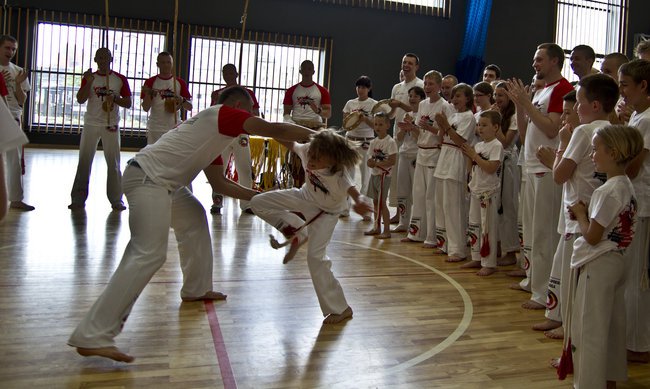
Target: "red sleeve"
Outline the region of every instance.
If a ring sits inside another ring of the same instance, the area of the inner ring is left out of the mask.
[[[558,83],[553,90],[549,101],[548,112],[549,113],[553,112],[562,114],[563,110],[563,97],[573,89],[573,87],[566,79],[562,78]]]
[[[179,81],[180,89],[180,96],[181,96],[186,99],[191,99],[192,97],[188,89],[187,84],[185,81],[179,78],[177,78],[178,83]]]
[[[320,85],[316,84],[321,94],[321,105],[326,104],[330,105],[331,103],[330,95],[328,90]]]
[[[8,91],[6,85],[5,79],[1,72],[0,75],[0,95],[3,96],[3,97],[8,95]]]
[[[155,80],[157,76],[155,76],[150,78],[145,81],[143,87],[147,87],[148,88],[153,89],[153,87]],[[143,99],[145,95],[141,93],[141,99]],[[83,87],[83,84],[82,85]]]
[[[120,96],[123,97],[132,96],[131,91],[127,80],[126,77],[118,73],[114,74],[120,78],[122,82],[122,86],[120,90]]]
[[[221,155],[219,155],[216,159],[212,161],[210,165],[223,165],[223,159]]]
[[[247,90],[253,101],[253,108],[258,109],[260,108],[258,101],[253,91],[247,88],[246,90]]]
[[[82,76],[81,84],[80,88],[83,88],[87,83],[86,79],[84,79],[86,78]]]
[[[228,136],[235,137],[241,134],[248,134],[243,128],[244,123],[248,118],[253,117],[251,113],[238,109],[226,106],[221,106],[218,115],[218,132]]]
[[[292,97],[295,89],[296,89],[297,85],[295,85],[291,87],[285,92],[285,96],[283,101],[283,105],[293,105],[293,101]]]

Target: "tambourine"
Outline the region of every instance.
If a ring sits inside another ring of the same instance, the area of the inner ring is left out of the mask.
[[[391,99],[385,99],[378,101],[373,107],[371,111],[372,115],[382,112],[388,114],[393,109],[390,106]]]
[[[363,114],[358,111],[357,111],[350,113],[343,121],[343,126],[342,124],[343,129],[348,130],[353,130],[359,126],[362,122],[362,118]]]
[[[114,103],[115,102],[106,100],[102,102],[102,110],[106,112],[110,112],[113,110],[114,106]]]
[[[177,106],[176,105],[175,98],[168,98],[164,99],[164,108],[166,112],[171,113],[175,113],[176,111]]]
[[[414,119],[411,115],[407,113],[404,117],[403,120],[404,122],[409,123],[414,123]]]

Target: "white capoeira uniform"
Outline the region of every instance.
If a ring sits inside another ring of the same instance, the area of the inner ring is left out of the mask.
[[[561,187],[554,182],[551,169],[544,166],[536,157],[536,152],[539,146],[548,146],[556,150],[559,142],[558,137],[548,138],[533,122],[529,120],[526,133],[524,149],[524,173],[526,177],[526,183],[523,187],[521,212],[523,225],[524,257],[528,259],[526,272],[527,277],[520,282],[522,289],[531,291],[531,300],[541,305],[545,305],[553,258],[560,237],[550,226],[557,226],[558,222],[561,200]],[[542,114],[547,115],[551,113],[562,114],[563,96],[574,88],[566,79],[562,78],[538,91],[533,98],[533,104]]]
[[[250,137],[246,134],[241,134],[233,140],[224,151],[222,155],[224,162],[227,167],[230,160],[230,156],[232,155],[237,173],[237,182],[241,185],[247,188],[253,188],[253,183],[252,162],[250,148]],[[213,191],[212,196],[214,206],[218,208],[223,208],[223,195]],[[245,88],[253,100],[253,104],[252,108],[259,110],[260,106],[252,90]],[[211,105],[215,105],[219,95],[226,88],[222,88],[213,92],[214,98]],[[240,209],[243,211],[249,208],[248,201],[243,200],[239,200]]]
[[[168,99],[174,99],[176,95],[180,96],[186,100],[191,100],[191,96],[184,80],[176,77],[174,83],[172,75],[165,79],[161,75],[157,75],[146,80],[143,86],[157,92],[152,100],[147,123],[147,144],[153,144],[165,133],[176,126],[181,122],[180,114],[180,110],[173,113],[165,111],[165,101]]]
[[[414,241],[423,242],[431,247],[436,246],[436,201],[436,184],[434,176],[441,151],[441,142],[440,135],[421,129],[416,143],[418,148],[413,178],[412,195],[413,203],[407,237]],[[453,107],[442,98],[438,97],[434,103],[428,98],[420,102],[415,120],[416,125],[423,118],[427,119],[436,129],[434,118],[437,113],[443,113],[450,118],[454,113]]]
[[[340,213],[347,209],[347,192],[354,185],[347,170],[332,173],[327,169],[312,171],[307,168],[309,144],[296,144],[293,149],[303,162],[306,174],[306,183],[300,188],[271,191],[253,197],[250,203],[252,211],[289,238],[305,222],[291,211],[301,212],[307,221],[314,220],[306,227],[297,232],[298,238],[302,241],[308,237],[307,262],[314,287],[323,315],[340,314],[349,307],[343,289],[331,270],[331,262],[326,254],[326,248],[330,241]]]
[[[292,106],[291,113],[291,120],[296,123],[323,123],[323,118],[311,109],[310,103],[313,102],[318,107],[331,104],[331,98],[328,90],[319,84],[313,82],[309,85],[304,85],[300,82],[286,90],[283,105],[288,105]]]
[[[387,167],[373,167],[371,170],[371,177],[369,181],[368,189],[366,195],[374,200],[379,204],[379,208],[376,213],[376,221],[375,226],[378,231],[381,231],[381,209],[386,206],[386,201],[391,180],[394,165]],[[376,162],[386,161],[392,155],[397,155],[398,149],[396,141],[389,135],[382,138],[377,137],[370,142],[369,149],[370,158]]]
[[[120,160],[120,140],[119,127],[120,117],[119,112],[120,108],[117,104],[113,104],[113,110],[107,114],[102,108],[103,99],[110,94],[122,97],[132,96],[126,77],[111,70],[108,77],[108,89],[106,75],[95,72],[88,99],[79,148],[79,159],[75,178],[71,192],[72,204],[83,206],[88,196],[89,179],[93,160],[100,138],[107,166],[107,196],[112,206],[117,207],[123,206]],[[87,80],[82,78],[81,88],[85,86]]]
[[[408,168],[400,170],[400,162],[402,151],[402,144],[397,143],[399,147],[398,154],[398,159],[394,168],[398,175],[391,182],[391,186],[389,190],[389,205],[397,208],[398,212],[402,212],[402,208],[409,214],[400,214],[400,221],[399,226],[407,226],[410,220],[410,215],[412,203],[411,191],[415,164]],[[409,104],[409,100],[408,91],[413,87],[418,86],[424,88],[424,81],[417,77],[409,82],[403,81],[394,85],[391,91],[391,99],[398,100],[405,104]],[[395,110],[393,133],[394,137],[399,130],[398,123],[404,121],[404,117],[407,112],[400,108]],[[417,149],[410,148],[410,156],[407,161],[414,161]],[[399,178],[409,172],[410,177]]]
[[[358,166],[360,171],[361,193],[367,193],[369,177],[369,170],[367,163],[369,156],[368,152],[370,143],[375,137],[373,128],[363,121],[355,129],[346,131],[346,138],[359,144],[357,150],[361,156],[361,161]],[[377,101],[371,98],[361,101],[357,98],[348,101],[343,108],[343,114],[350,114],[354,112],[359,112],[366,116],[371,116],[371,111]],[[351,170],[353,180],[356,180],[356,169]]]
[[[0,122],[5,123],[0,133],[0,153],[4,153],[15,148],[19,148],[28,143],[28,139],[23,131],[13,119],[13,115],[5,104],[0,104]],[[8,92],[5,83],[2,73],[0,73],[0,96],[6,96]]]
[[[648,285],[650,248],[650,157],[646,156],[637,176],[632,180],[638,202],[638,218],[635,238],[625,254],[626,272],[625,300],[627,319],[627,349],[636,352],[650,352],[650,289]],[[634,112],[629,121],[629,125],[638,129],[642,134],[644,141],[644,151],[650,150],[650,108],[643,112]]]
[[[114,345],[114,339],[120,332],[138,296],[156,272],[166,262],[169,228],[173,228],[177,239],[183,278],[183,286],[180,293],[182,298],[194,298],[202,296],[212,290],[213,259],[212,244],[204,208],[187,187],[197,175],[219,157],[222,151],[233,138],[244,132],[243,123],[252,116],[247,112],[218,104],[200,112],[163,136],[159,141],[142,149],[129,164],[124,173],[124,190],[130,206],[129,219],[131,237],[121,261],[106,288],[69,338],[68,344],[74,347],[91,348],[110,347]]]
[[[399,221],[396,230],[407,230],[411,219],[412,205],[413,204],[412,195],[413,179],[417,162],[418,146],[417,144],[418,138],[412,135],[410,131],[406,131],[399,147],[398,154],[398,160],[396,166],[396,174],[395,178],[392,182],[399,180],[396,191],[397,201],[397,212],[399,216]],[[413,119],[417,118],[417,113],[414,113]]]
[[[5,152],[5,165],[8,200],[12,202],[19,202],[24,199],[23,184],[22,180],[23,170],[22,162],[23,160],[23,151],[22,146],[10,149]],[[3,75],[7,91],[6,98],[7,105],[13,117],[22,129],[22,119],[23,107],[16,99],[15,94],[16,88],[20,88],[26,93],[30,91],[31,87],[28,79],[25,79],[20,85],[16,85],[15,78],[23,69],[11,62],[6,66],[0,65],[0,71]]]
[[[578,273],[574,299],[567,313],[571,318],[570,334],[564,334],[570,337],[573,346],[574,388],[604,388],[607,381],[625,381],[627,377],[627,368],[625,338],[625,307],[624,298],[626,266],[631,265],[626,262],[622,251],[629,246],[634,234],[634,222],[637,206],[631,181],[624,174],[610,178],[599,188],[594,191],[589,206],[589,217],[605,228],[601,239],[596,245],[591,245],[581,236],[575,240],[570,266],[574,275]]]
[[[605,182],[607,176],[595,172],[593,163],[591,159],[593,135],[597,129],[610,124],[607,120],[597,120],[587,124],[581,125],[574,129],[568,145],[563,155],[563,159],[568,159],[575,163],[576,167],[571,177],[563,185],[562,202],[557,230],[560,237],[554,257],[549,281],[545,317],[558,322],[563,322],[564,305],[568,298],[570,277],[570,262],[573,250],[573,244],[581,233],[579,223],[571,218],[568,210],[569,206],[581,201],[585,204],[589,204],[593,191]]]
[[[482,267],[497,268],[497,246],[498,238],[497,227],[498,223],[497,212],[500,202],[500,185],[502,170],[501,165],[495,173],[488,174],[476,164],[473,163],[469,185],[471,194],[470,202],[468,232],[471,248],[472,261],[479,261]],[[480,142],[476,144],[475,151],[483,159],[489,161],[497,161],[501,164],[504,157],[504,151],[501,142],[496,138],[489,142]]]
[[[498,225],[497,229],[502,254],[520,251],[520,241],[518,227],[519,195],[521,184],[521,176],[519,167],[517,166],[519,155],[516,144],[516,136],[509,146],[504,148],[504,157],[501,170],[500,204],[497,214]],[[516,114],[511,117],[510,127],[506,131],[514,131],[518,133]]]
[[[439,163],[435,173],[436,183],[436,238],[439,248],[445,252],[451,257],[467,258],[468,199],[467,182],[467,159],[458,145],[457,146],[447,134],[443,140]],[[470,145],[475,144],[475,131],[476,123],[470,110],[456,113],[450,118],[449,123],[455,128],[457,133]]]

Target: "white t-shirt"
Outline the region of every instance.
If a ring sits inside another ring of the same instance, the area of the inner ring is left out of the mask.
[[[330,95],[327,89],[314,82],[306,87],[300,83],[291,87],[286,91],[283,104],[292,106],[291,117],[295,122],[304,121],[308,121],[322,123],[323,121],[322,117],[311,109],[310,102],[313,102],[318,107],[331,104]]]
[[[214,105],[200,112],[163,135],[156,143],[147,146],[134,157],[142,169],[152,181],[167,188],[171,191],[190,184],[198,174],[220,156],[224,149],[232,142],[233,138],[246,133],[243,128],[243,123],[253,115],[245,111],[221,105]]]
[[[417,140],[418,149],[416,163],[425,166],[434,167],[437,165],[440,153],[440,147],[441,141],[440,136],[424,129],[420,129],[420,133]],[[437,128],[434,118],[437,113],[444,113],[449,119],[455,114],[452,106],[441,97],[436,102],[432,103],[430,97],[419,103],[418,112],[415,119],[415,124],[419,123],[420,119],[424,118],[428,120],[430,124]]]
[[[0,153],[3,153],[9,150],[11,150],[28,143],[28,139],[5,104],[0,104],[0,121],[3,125],[0,131]]]
[[[526,133],[524,149],[525,172],[529,174],[551,172],[552,170],[543,165],[536,156],[537,149],[541,146],[545,146],[557,149],[559,141],[557,136],[550,138],[529,119]],[[533,99],[533,105],[546,117],[551,113],[561,114],[563,110],[563,96],[574,88],[570,84],[566,79],[563,78],[537,91]]]
[[[147,130],[154,132],[166,132],[172,128],[180,122],[180,111],[173,113],[165,111],[165,100],[169,98],[174,98],[176,89],[176,94],[188,100],[192,98],[185,82],[181,78],[176,78],[175,88],[171,76],[168,78],[163,78],[159,75],[147,79],[143,85],[157,92],[152,100],[147,123]]]
[[[577,268],[582,266],[606,252],[614,250],[623,250],[629,246],[634,235],[637,205],[634,195],[634,188],[626,175],[620,175],[611,178],[604,184],[594,191],[589,206],[589,220],[593,219],[605,228],[603,235],[597,245],[590,245],[583,236],[578,237],[574,243],[571,261],[571,268]]]
[[[397,154],[398,150],[396,141],[389,135],[386,135],[382,140],[378,137],[372,140],[369,145],[369,159],[372,159],[378,162],[387,160],[390,155]],[[386,172],[386,176],[391,176],[393,166],[381,168],[374,166],[371,170],[371,175],[380,175]]]
[[[471,180],[469,184],[469,187],[472,193],[478,194],[495,190],[500,187],[500,174],[502,174],[502,168],[497,169],[495,173],[489,174],[476,164],[473,164],[471,174]],[[496,138],[488,142],[481,141],[475,145],[475,150],[482,159],[489,161],[498,161],[502,164],[504,153],[503,146],[499,140]]]
[[[126,78],[121,74],[111,71],[108,77],[108,90],[107,87],[107,79],[106,75],[95,72],[93,74],[94,78],[92,82],[91,89],[87,102],[86,112],[84,118],[84,124],[96,126],[117,126],[120,120],[119,111],[122,108],[115,103],[112,110],[109,114],[102,109],[102,105],[104,98],[110,94],[122,97],[131,96],[131,92]],[[85,78],[82,78],[81,87],[85,86],[87,82]]]
[[[466,182],[467,176],[467,164],[466,157],[461,150],[451,139],[448,135],[444,136],[439,161],[434,177],[441,179],[446,179],[455,180],[461,182]],[[468,109],[467,111],[456,113],[450,118],[449,123],[456,128],[457,134],[463,138],[470,145],[475,144],[475,129],[476,123],[472,112]]]
[[[598,120],[593,122],[576,127],[572,135],[569,143],[563,155],[563,159],[569,159],[576,163],[576,168],[569,180],[564,183],[563,190],[563,194],[562,217],[559,218],[558,227],[558,233],[562,234],[569,233],[579,233],[581,232],[578,222],[569,218],[568,206],[574,204],[579,201],[589,204],[593,191],[606,181],[606,175],[600,174],[595,172],[593,163],[591,159],[592,145],[592,139],[596,129],[611,124],[605,120]]]
[[[360,112],[366,116],[370,116],[372,108],[378,102],[370,97],[363,101],[360,101],[358,97],[354,99],[350,100],[345,104],[343,111],[344,113],[349,114],[355,112]],[[362,121],[354,130],[347,131],[346,134],[350,136],[357,137],[371,138],[374,137],[374,131],[367,123]]]
[[[8,92],[7,99],[7,105],[14,118],[19,119],[23,112],[23,107],[18,102],[15,97],[16,85],[15,78],[18,73],[24,69],[11,62],[6,66],[0,65],[0,72],[3,72]],[[25,79],[20,85],[20,88],[26,93],[31,90],[29,79]]]
[[[424,85],[423,80],[417,77],[409,82],[403,81],[394,85],[391,92],[391,98],[398,100],[405,104],[409,104],[408,90],[415,86],[423,87]],[[395,112],[394,134],[396,134],[399,129],[397,125],[398,122],[403,122],[404,117],[406,113],[403,109],[397,108]]]
[[[334,213],[340,213],[348,208],[347,199],[348,193],[348,189],[354,185],[348,170],[340,171],[332,174],[328,169],[322,169],[314,171],[307,168],[309,144],[295,144],[294,151],[300,158],[305,171],[305,182],[300,190],[305,199],[312,202],[325,212]]]
[[[639,206],[638,217],[650,217],[650,156],[646,156],[643,162],[638,174],[631,183],[633,183]],[[650,150],[650,108],[640,113],[635,111],[632,115],[629,121],[629,126],[635,127],[640,131],[644,141],[644,150]]]

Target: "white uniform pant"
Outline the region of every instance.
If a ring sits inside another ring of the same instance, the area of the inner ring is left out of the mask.
[[[397,207],[398,205],[397,200],[398,192],[398,188],[397,190],[398,185],[397,180],[392,180],[391,184],[389,189],[388,204],[391,207]],[[396,159],[395,164],[393,167],[393,171],[398,171],[399,169],[400,160],[399,156],[400,154],[398,151],[398,155]]]
[[[326,249],[331,239],[335,227],[338,221],[339,215],[324,212],[305,228],[297,233],[301,240],[308,236],[307,249],[307,261],[314,288],[324,317],[330,314],[341,314],[348,306],[342,287],[331,271],[331,262],[326,254]],[[284,190],[272,191],[254,196],[250,202],[251,208],[255,214],[282,232],[285,232],[287,227],[298,228],[306,222],[290,211],[300,211],[308,221],[315,217],[321,211],[316,204],[305,199],[298,188]]]
[[[22,168],[21,159],[23,151],[22,152],[22,147],[17,147],[6,151],[4,155],[5,169],[8,200],[12,202],[19,202],[24,199],[22,175]]]
[[[398,181],[397,186],[397,212],[399,216],[399,221],[398,228],[408,228],[411,218],[413,199],[413,192],[414,174],[416,166],[416,160],[417,154],[399,153],[399,161],[397,173],[395,180]]]
[[[79,146],[79,159],[76,173],[71,193],[71,199],[73,204],[84,204],[88,196],[88,191],[89,181],[93,160],[99,140],[101,139],[104,154],[107,165],[107,196],[111,204],[114,206],[122,204],[122,185],[121,181],[122,177],[120,167],[120,139],[119,128],[115,131],[110,131],[104,126],[100,126],[84,125]]]
[[[553,180],[552,173],[527,174],[527,179],[523,194],[522,218],[524,238],[524,254],[529,260],[529,265],[526,271],[527,277],[520,282],[521,287],[532,292],[531,300],[545,306],[549,280],[555,251],[560,235],[556,232],[561,204],[561,186],[556,184]]]
[[[471,256],[473,261],[480,261],[482,267],[497,268],[497,224],[498,226],[497,212],[499,205],[499,193],[495,192],[491,196],[482,199],[476,194],[471,194],[470,202],[468,232],[471,245]],[[484,249],[483,235],[485,232],[482,227],[487,226],[487,241],[490,249]],[[485,256],[480,253],[483,249],[488,252]],[[481,212],[483,208],[484,212]]]
[[[411,217],[408,229],[408,238],[415,241],[424,242],[431,245],[436,245],[435,225],[436,215],[435,200],[436,192],[435,166],[425,166],[417,163],[414,170],[412,191],[413,203]],[[402,169],[402,164],[399,168]]]
[[[519,251],[520,247],[520,243],[517,225],[518,223],[519,200],[520,182],[520,175],[519,170],[516,165],[516,158],[509,155],[504,160],[502,174],[503,174],[500,201],[501,211],[498,215],[498,236],[500,243],[502,255],[507,253]]]
[[[624,295],[625,261],[620,253],[608,252],[581,267],[572,308],[571,325],[571,338],[574,349],[573,355],[574,369],[574,387],[580,389],[605,388],[607,381],[625,381],[627,377],[627,367],[625,341],[625,320]]]
[[[436,190],[435,194],[436,200],[436,234],[438,246],[451,257],[467,258],[467,236],[468,216],[467,183],[448,179],[436,179]]]
[[[568,298],[570,277],[570,264],[573,251],[573,244],[580,234],[566,234],[559,239],[556,251],[554,257],[548,285],[545,318],[559,322],[563,322],[563,318],[566,317],[566,302]]]
[[[233,156],[234,162],[237,173],[238,183],[242,186],[249,188],[253,188],[252,169],[252,164],[249,141],[250,140],[248,135],[240,135],[232,141],[222,154],[224,165],[227,166],[231,153]],[[221,208],[223,203],[223,195],[216,192],[212,193],[213,202],[217,207]],[[249,205],[248,201],[243,200],[239,200],[240,208],[242,210],[248,209]]]
[[[369,169],[367,163],[369,156],[368,150],[369,148],[369,142],[361,141],[351,141],[354,142],[358,142],[360,146],[355,149],[361,157],[361,162],[357,165],[360,173],[360,193],[367,194],[368,185],[370,177],[369,173]],[[355,167],[354,169],[350,169],[352,182],[356,182],[356,172],[357,168]]]
[[[646,352],[650,351],[650,289],[641,290],[641,281],[643,272],[647,271],[650,249],[650,217],[638,217],[636,223],[635,234],[632,242],[626,251],[625,256],[626,277],[625,296],[625,302],[627,318],[627,349],[637,352]]]
[[[114,337],[119,334],[137,298],[149,281],[166,260],[169,231],[170,226],[174,229],[177,241],[183,278],[181,297],[186,298],[199,297],[212,290],[212,272],[213,262],[211,241],[205,212],[200,202],[185,187],[170,193],[167,189],[152,182],[140,168],[128,166],[124,176],[124,188],[129,204],[129,223],[131,237],[120,263],[104,291],[77,327],[69,339],[68,344],[75,347],[92,348],[109,347],[114,345]]]

